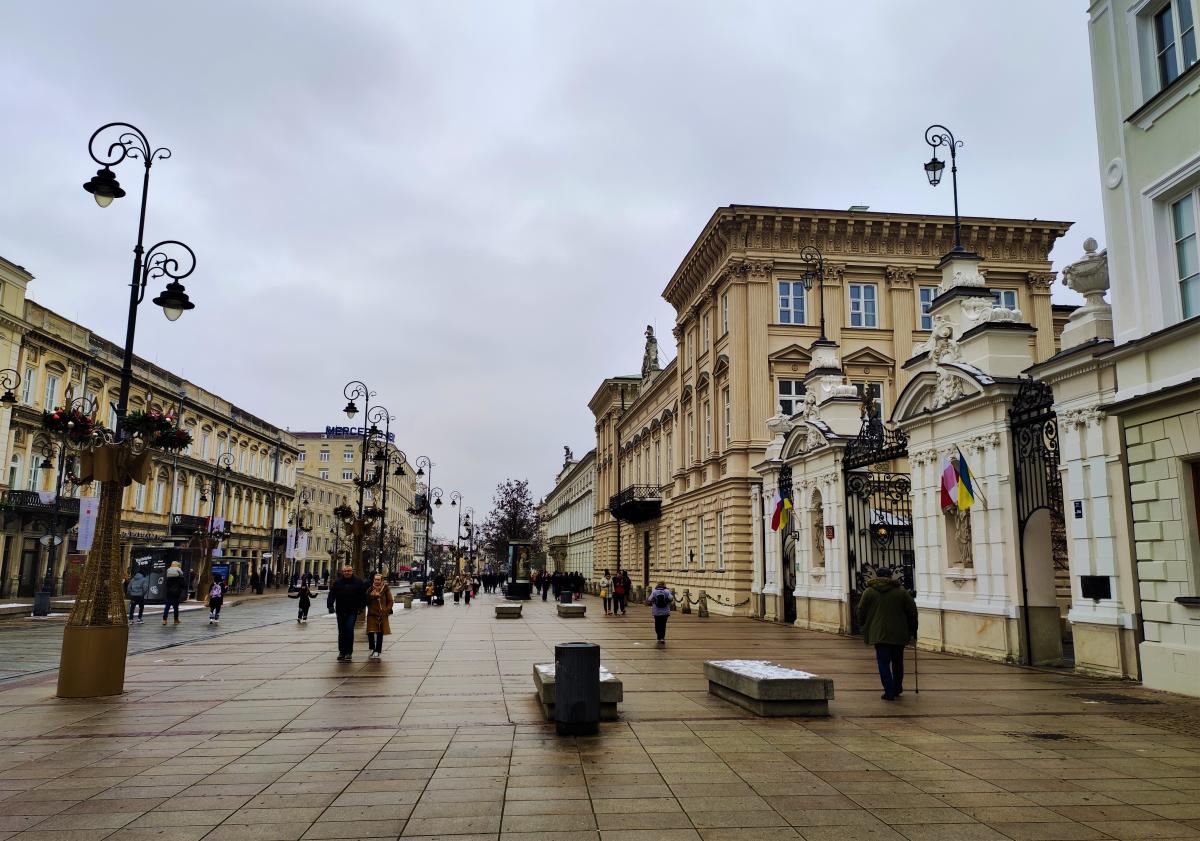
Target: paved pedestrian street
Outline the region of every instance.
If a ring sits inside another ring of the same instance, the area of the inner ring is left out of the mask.
[[[922,653],[919,696],[912,681],[896,703],[882,702],[872,654],[860,641],[742,619],[672,617],[667,648],[657,650],[647,610],[633,607],[627,617],[559,620],[552,603],[530,602],[523,620],[495,621],[489,596],[467,605],[397,611],[381,662],[367,661],[364,642],[349,665],[336,662],[334,621],[315,613],[307,626],[295,625],[292,601],[269,602],[280,621],[129,656],[125,695],[107,700],[57,701],[53,674],[0,682],[4,726],[0,770],[0,839],[276,841],[357,838],[451,838],[457,841],[754,841],[758,839],[944,841],[1200,838],[1200,730],[1196,702],[1123,684]],[[603,725],[597,737],[559,738],[542,718],[532,693],[531,664],[551,659],[554,643],[583,639],[602,645],[604,664],[625,681],[621,721]],[[707,694],[701,662],[726,657],[762,658],[834,677],[837,695],[829,719],[761,720]]]

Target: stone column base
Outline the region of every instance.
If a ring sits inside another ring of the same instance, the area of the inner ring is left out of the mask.
[[[1134,630],[1115,625],[1075,622],[1071,624],[1076,672],[1102,677],[1138,679],[1137,656],[1137,640]]]

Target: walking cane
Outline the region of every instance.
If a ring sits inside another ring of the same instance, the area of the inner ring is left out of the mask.
[[[918,657],[919,647],[916,638],[914,638],[914,684],[915,694],[919,694],[919,655]]]

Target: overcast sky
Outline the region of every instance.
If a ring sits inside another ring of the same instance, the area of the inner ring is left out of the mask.
[[[340,422],[344,383],[362,378],[395,415],[400,447],[435,460],[437,486],[461,491],[482,517],[498,481],[527,477],[538,497],[549,491],[566,443],[580,455],[595,445],[588,401],[602,377],[638,371],[645,324],[657,326],[664,357],[672,356],[672,312],[660,292],[714,209],[732,203],[949,214],[949,184],[933,191],[923,176],[925,126],[943,121],[966,143],[959,158],[964,215],[1034,217],[1077,222],[1053,255],[1056,269],[1079,257],[1084,237],[1103,239],[1084,0],[784,2],[497,2],[126,2],[4,3],[0,98],[7,189],[0,207],[0,255],[32,271],[31,297],[115,341],[122,339],[141,174],[131,161],[116,170],[131,196],[102,211],[79,187],[97,169],[86,153],[88,135],[106,121],[131,121],[175,155],[153,167],[146,243],[179,238],[194,248],[200,264],[187,286],[197,309],[170,325],[148,301],[140,316],[136,351],[279,426],[302,431]]]

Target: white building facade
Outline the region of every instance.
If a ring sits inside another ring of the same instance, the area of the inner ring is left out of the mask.
[[[548,554],[553,570],[570,573],[579,572],[589,581],[593,576],[593,540],[592,531],[595,513],[596,450],[592,450],[577,461],[567,448],[562,469],[556,478],[553,490],[547,495],[543,504],[546,515],[545,525]]]

